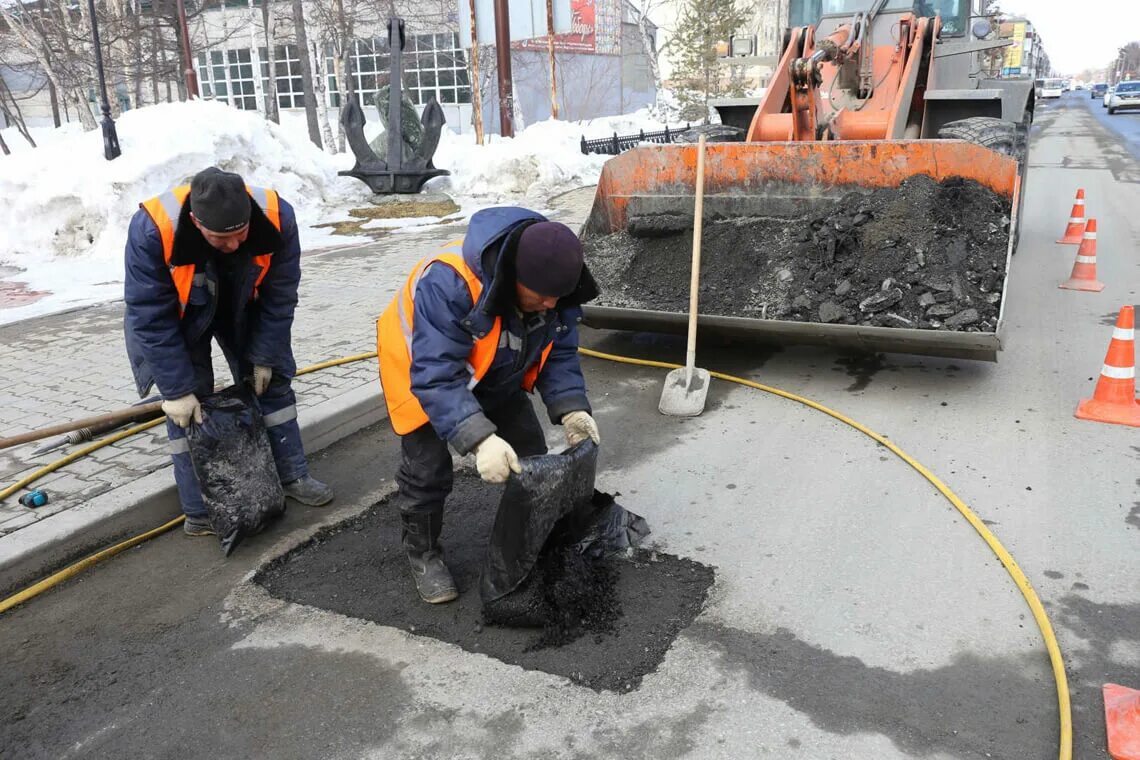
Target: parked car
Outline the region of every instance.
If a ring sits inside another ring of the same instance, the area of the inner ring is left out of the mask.
[[[1109,100],[1111,96],[1115,90],[1115,86],[1109,86],[1107,89],[1103,99],[1102,100],[1102,106],[1106,108],[1108,107]]]
[[[1107,93],[1108,87],[1107,83],[1094,83],[1090,89],[1090,98],[1094,99],[1099,98],[1103,99]]]
[[[1112,115],[1121,110],[1127,110],[1140,109],[1140,81],[1126,81],[1118,84],[1113,93],[1109,96],[1107,105],[1108,113]]]

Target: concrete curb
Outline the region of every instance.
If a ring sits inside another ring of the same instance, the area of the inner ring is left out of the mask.
[[[137,480],[100,495],[89,501],[0,538],[0,598],[19,590],[77,559],[122,540],[162,525],[180,514],[173,477],[167,465]],[[299,410],[298,417],[307,454],[312,454],[387,417],[379,382],[370,382],[314,406]]]

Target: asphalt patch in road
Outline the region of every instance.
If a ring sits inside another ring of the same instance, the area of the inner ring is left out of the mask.
[[[418,599],[400,542],[399,515],[387,498],[357,517],[326,529],[268,565],[253,579],[276,597],[434,638],[521,668],[555,674],[597,690],[628,692],[638,688],[643,677],[657,669],[677,635],[691,624],[701,610],[715,576],[712,568],[688,559],[641,549],[629,556],[605,560],[616,577],[616,597],[620,612],[609,631],[590,631],[571,641],[550,647],[541,630],[490,626],[483,621],[478,579],[502,489],[457,472],[455,488],[447,504],[441,541],[445,558],[461,594],[456,602],[431,606]]]

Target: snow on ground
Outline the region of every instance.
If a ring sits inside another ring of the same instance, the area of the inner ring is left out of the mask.
[[[302,120],[286,120],[284,127],[213,101],[199,101],[163,104],[126,112],[115,122],[123,155],[109,163],[103,157],[101,130],[84,133],[76,125],[32,131],[41,148],[32,149],[13,128],[3,133],[14,154],[0,159],[0,324],[79,306],[121,298],[123,251],[128,223],[139,202],[186,181],[199,170],[212,164],[241,174],[251,184],[275,188],[296,207],[305,249],[358,241],[311,225],[348,218],[347,210],[366,205],[372,194],[362,182],[335,173],[353,166],[352,154],[328,155],[309,143]],[[662,129],[646,108],[636,113],[581,122],[544,121],[532,125],[511,140],[490,134],[485,145],[475,146],[473,136],[444,130],[434,163],[452,176],[431,181],[427,191],[450,193],[462,209],[459,220],[489,205],[518,203],[541,209],[547,199],[561,192],[596,183],[607,156],[582,155],[579,139]],[[438,220],[425,218],[369,222],[365,228],[404,232]],[[379,128],[370,115],[369,138]]]
[[[511,139],[490,134],[482,147],[474,145],[472,136],[444,131],[434,164],[452,172],[450,177],[433,180],[431,188],[449,193],[461,200],[490,198],[513,202],[543,201],[561,192],[596,183],[604,163],[610,156],[582,155],[579,142],[584,134],[589,139],[609,136],[616,132],[622,135],[663,129],[664,125],[653,120],[647,108],[632,114],[601,118],[586,122],[544,121],[533,124]]]
[[[129,219],[142,201],[186,180],[209,164],[240,173],[250,184],[273,187],[295,203],[304,244],[309,247],[336,241],[325,232],[308,228],[344,208],[362,204],[371,195],[362,183],[335,176],[340,163],[305,141],[252,113],[241,112],[213,101],[155,105],[125,113],[115,122],[123,155],[109,162],[104,159],[101,130],[84,133],[69,130],[35,150],[22,150],[0,160],[0,274],[8,283],[23,282],[24,290],[49,294],[27,305],[0,310],[0,323],[77,306],[121,298],[124,245]]]

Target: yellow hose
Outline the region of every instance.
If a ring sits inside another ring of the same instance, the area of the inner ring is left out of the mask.
[[[164,416],[119,432],[75,451],[35,471],[0,491],[0,502],[34,482],[84,456],[125,438],[154,427],[166,420]],[[348,356],[315,364],[296,371],[296,377],[332,367],[376,357],[375,351]]]
[[[887,438],[856,421],[819,403],[793,393],[725,373],[709,372],[712,377],[759,390],[796,402],[821,412],[861,432],[885,447],[913,468],[937,489],[959,512],[982,538],[1001,562],[1028,604],[1045,643],[1055,679],[1060,719],[1059,760],[1072,760],[1072,723],[1070,699],[1062,655],[1049,619],[1033,587],[1017,563],[997,538],[962,500],[933,473]],[[164,525],[92,555],[0,602],[0,614],[67,580],[97,563],[160,534],[180,524],[184,518],[180,516]],[[26,483],[44,475],[90,452],[159,423],[161,418],[117,434],[71,454],[41,470],[0,493],[0,498],[5,498]],[[683,365],[627,357],[580,348],[581,355],[630,365],[676,370]],[[316,364],[298,371],[298,376],[330,367],[376,357],[376,352],[369,352]]]
[[[887,438],[837,411],[796,394],[739,377],[717,372],[709,372],[712,377],[763,391],[801,404],[821,412],[861,432],[885,447],[913,468],[928,481],[951,503],[976,531],[999,559],[1020,591],[1031,611],[1043,638],[1050,660],[1055,681],[1060,718],[1059,760],[1072,760],[1072,723],[1070,699],[1063,659],[1049,619],[1033,587],[1017,563],[997,538],[962,500],[933,473]],[[678,369],[684,365],[626,357],[580,348],[579,352],[586,356],[625,364],[666,369]]]
[[[97,552],[57,572],[0,602],[0,614],[24,602],[77,575],[101,561],[157,536],[182,523],[185,518],[181,515],[161,526]]]

